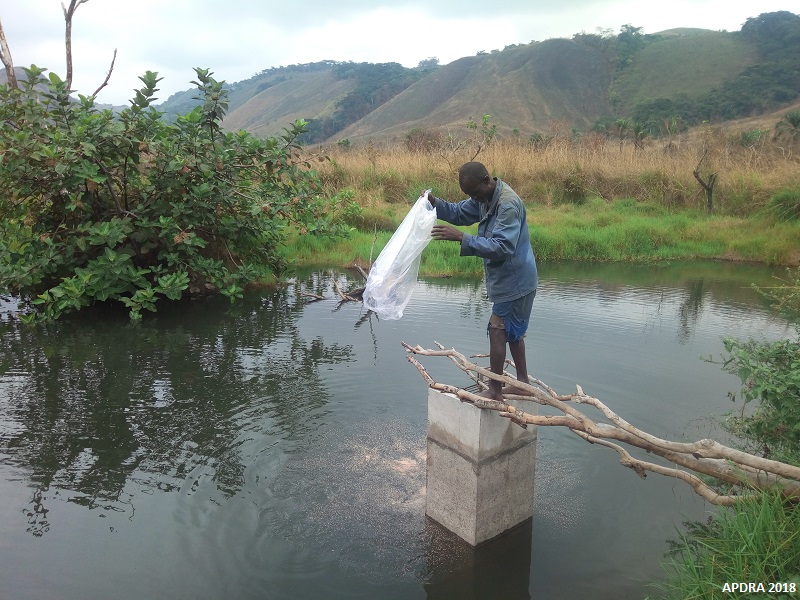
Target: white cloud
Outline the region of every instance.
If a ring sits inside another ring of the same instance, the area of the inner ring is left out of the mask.
[[[326,59],[361,62],[398,62],[409,67],[428,57],[438,57],[442,63],[509,45],[606,29],[618,32],[622,25],[631,24],[649,33],[680,26],[737,31],[748,17],[779,10],[798,13],[797,0],[732,1],[728,0],[674,0],[670,3],[656,3],[633,0],[497,0],[491,3],[468,0],[397,0],[393,2],[309,0],[299,3],[282,1],[231,0],[221,3],[214,0],[138,0],[134,4],[112,0],[91,0],[77,9],[73,25],[74,87],[82,93],[92,93],[104,79],[116,47],[118,54],[111,82],[100,94],[100,102],[125,104],[140,83],[138,77],[149,69],[162,75],[160,99],[189,88],[194,75],[193,67],[211,68],[217,78],[235,83],[269,67],[318,61]],[[27,66],[33,63],[61,74],[65,72],[63,15],[60,0],[8,0],[0,10],[0,15],[16,66]]]

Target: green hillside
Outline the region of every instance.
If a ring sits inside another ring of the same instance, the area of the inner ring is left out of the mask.
[[[630,114],[639,102],[658,98],[677,98],[684,95],[697,100],[758,62],[759,54],[755,44],[739,36],[728,33],[702,30],[690,30],[687,34],[675,31],[657,34],[657,40],[652,42],[634,56],[631,66],[619,74],[614,84],[613,94],[620,99],[619,110],[622,114]]]
[[[686,127],[703,122],[717,122],[745,118],[778,110],[800,100],[800,15],[782,11],[749,18],[738,33],[692,28],[679,28],[647,35],[631,25],[622,26],[618,35],[577,33],[572,39],[555,39],[510,46],[503,50],[462,58],[441,67],[434,63],[410,70],[396,63],[379,64],[326,61],[265,70],[249,79],[228,85],[231,108],[222,126],[230,130],[245,129],[261,136],[274,136],[299,117],[311,122],[304,143],[393,138],[401,139],[414,128],[463,132],[467,121],[488,115],[500,134],[544,135],[553,130],[586,132],[623,119],[639,124],[651,135],[658,135],[667,121]],[[177,93],[158,108],[172,114],[184,113],[194,106],[193,91]]]

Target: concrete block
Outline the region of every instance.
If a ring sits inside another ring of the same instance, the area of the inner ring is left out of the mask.
[[[516,526],[532,516],[534,503],[534,481],[536,429],[532,425],[525,430],[493,411],[481,410],[453,396],[430,389],[428,403],[429,416],[428,439],[426,514],[473,546],[489,540]],[[530,413],[536,405],[526,402],[522,408]]]

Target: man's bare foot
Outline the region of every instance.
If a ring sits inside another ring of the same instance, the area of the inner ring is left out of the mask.
[[[530,397],[534,395],[529,391],[524,389],[509,385],[502,387],[502,395],[514,395]]]
[[[490,387],[490,389],[485,390],[478,395],[483,398],[500,402],[504,402],[502,393],[498,391],[493,391]]]

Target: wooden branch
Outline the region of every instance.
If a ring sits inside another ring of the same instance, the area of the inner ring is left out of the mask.
[[[734,504],[744,496],[721,495],[695,475],[680,470],[662,466],[651,462],[642,461],[634,458],[621,446],[586,434],[582,432],[572,430],[575,434],[591,443],[605,446],[614,449],[620,457],[621,464],[632,469],[642,478],[646,478],[646,470],[685,481],[702,497],[713,504],[729,506]]]
[[[106,87],[110,79],[114,66],[116,58],[117,53],[117,49],[114,49],[113,55],[110,67],[108,72],[104,80],[100,86],[96,89],[92,95],[93,98],[96,98],[100,91],[105,87]]]
[[[706,500],[715,504],[728,505],[755,489],[779,488],[785,497],[800,498],[800,467],[756,456],[724,445],[709,439],[702,439],[695,442],[675,442],[652,435],[633,426],[598,399],[588,395],[578,384],[574,394],[560,395],[539,380],[529,377],[530,383],[520,382],[506,374],[498,375],[469,361],[465,356],[436,342],[438,349],[426,349],[401,342],[409,355],[408,360],[414,365],[431,388],[454,395],[464,402],[472,403],[478,408],[499,411],[501,415],[520,425],[562,426],[567,428],[586,441],[611,448],[619,454],[621,463],[644,477],[647,471],[681,479]],[[508,398],[531,401],[558,409],[562,415],[533,415],[504,402],[491,400],[457,387],[434,381],[413,355],[446,356],[460,369],[470,375],[474,373],[525,390],[531,396],[508,396]],[[693,472],[636,459],[617,442],[642,450]],[[709,476],[728,484],[740,492],[735,495],[721,495],[698,477],[695,473]],[[598,410],[608,422],[597,422],[573,406],[578,404],[589,405]]]
[[[6,69],[7,78],[7,82],[10,88],[14,89],[18,89],[18,84],[12,58],[5,34],[2,26],[2,22],[0,20],[0,61]]]
[[[89,1],[87,0],[71,0],[68,9],[63,2],[61,4],[65,20],[65,39],[66,61],[66,86],[68,91],[71,90],[73,75],[72,50],[72,20],[75,12],[80,5]]]
[[[342,301],[349,301],[358,302],[357,298],[346,294],[341,290],[337,282],[334,277],[333,283],[335,290],[340,297],[341,297]]]
[[[374,227],[374,232],[369,258],[369,269],[371,270],[373,264],[372,260],[374,248],[377,240],[378,235],[377,232],[377,224],[375,224]]]
[[[311,301],[325,300],[326,298],[323,296],[307,292],[302,291],[301,290],[300,295],[308,297],[310,297],[314,300]]]
[[[368,279],[368,273],[359,264],[355,264],[354,267],[362,276],[366,282]]]

